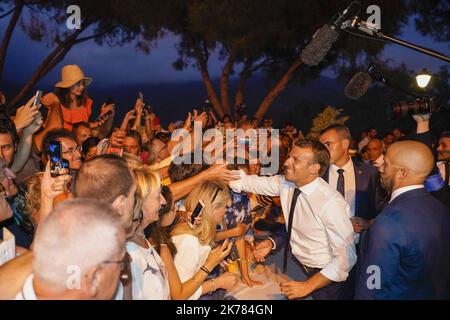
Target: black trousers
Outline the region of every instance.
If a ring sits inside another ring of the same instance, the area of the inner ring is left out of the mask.
[[[346,296],[347,285],[345,280],[345,282],[333,282],[326,286],[315,291],[311,295],[314,300],[343,300],[347,299]],[[322,270],[318,268],[312,268],[305,266],[292,255],[291,256],[293,259],[302,269],[305,273],[308,279],[312,277]]]

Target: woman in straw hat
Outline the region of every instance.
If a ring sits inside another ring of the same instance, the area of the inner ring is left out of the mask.
[[[86,87],[92,83],[92,78],[86,77],[80,67],[76,65],[67,65],[63,67],[61,72],[62,80],[55,85],[55,92],[45,95],[42,99],[42,103],[49,108],[53,105],[58,104],[61,106],[64,128],[71,131],[73,124],[81,122],[88,122],[92,112],[92,107],[93,101],[89,98]],[[101,108],[100,116],[114,110],[114,105],[104,105]],[[101,125],[104,123],[90,123],[91,127],[96,127]]]

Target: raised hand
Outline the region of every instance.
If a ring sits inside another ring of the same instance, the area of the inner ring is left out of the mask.
[[[240,178],[240,173],[237,171],[227,169],[227,165],[225,164],[221,165],[217,164],[214,164],[204,172],[208,172],[207,177],[212,181],[230,181],[239,180]]]
[[[32,97],[25,105],[21,107],[17,110],[15,120],[14,118],[14,123],[18,132],[32,124],[35,120],[39,113],[39,107],[37,106],[33,106],[33,102],[35,98],[36,97]]]

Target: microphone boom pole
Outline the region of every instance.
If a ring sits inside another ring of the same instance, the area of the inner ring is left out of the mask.
[[[369,26],[369,25],[366,21],[362,21],[356,16],[351,22],[350,26],[344,22],[343,30],[347,27],[355,28],[368,34],[375,39],[380,39],[403,46],[414,50],[428,55],[442,60],[450,63],[450,57],[446,55],[441,53],[412,43],[404,40],[399,39],[395,37],[386,35],[381,32],[377,29]]]

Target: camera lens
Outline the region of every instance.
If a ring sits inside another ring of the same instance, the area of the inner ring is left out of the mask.
[[[392,120],[397,119],[401,117],[408,116],[423,114],[433,113],[439,111],[439,105],[434,97],[430,98],[426,97],[424,98],[419,98],[415,100],[407,102],[394,102],[388,110],[388,119]]]

